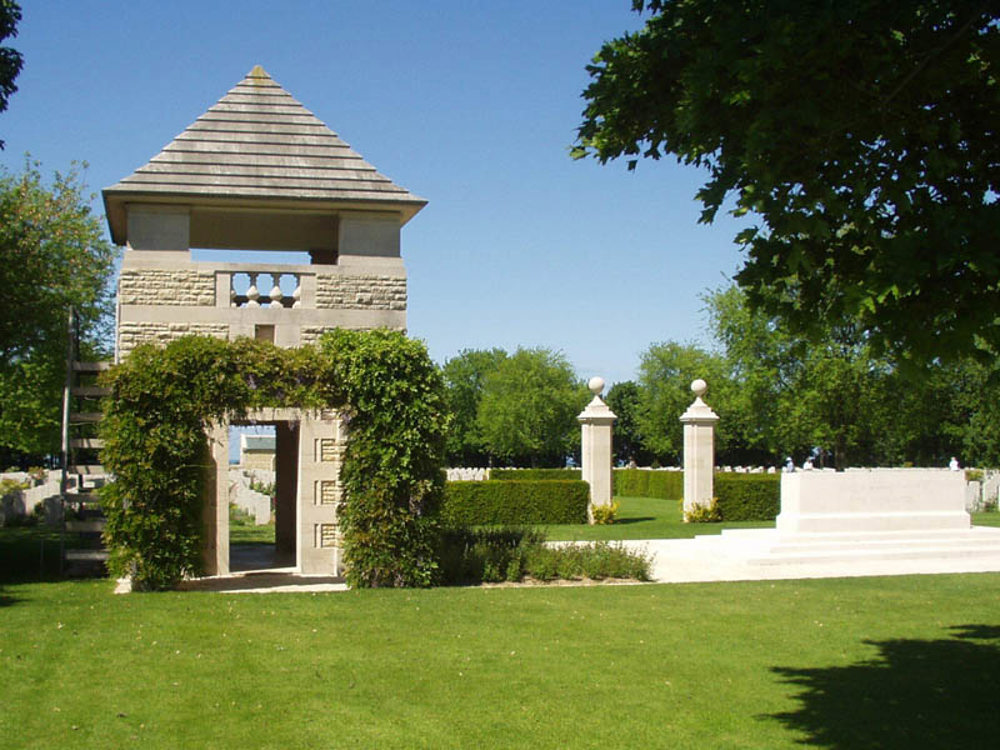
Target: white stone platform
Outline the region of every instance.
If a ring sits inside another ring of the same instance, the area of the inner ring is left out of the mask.
[[[1000,572],[1000,528],[973,527],[967,529],[930,532],[877,532],[845,534],[783,534],[778,529],[734,530],[687,540],[629,540],[621,543],[625,548],[644,551],[653,557],[652,578],[659,583],[789,579],[978,572]]]

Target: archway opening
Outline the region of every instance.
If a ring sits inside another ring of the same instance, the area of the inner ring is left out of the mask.
[[[231,572],[269,571],[293,568],[296,563],[296,521],[298,446],[298,421],[255,422],[230,424],[229,433],[229,566]]]

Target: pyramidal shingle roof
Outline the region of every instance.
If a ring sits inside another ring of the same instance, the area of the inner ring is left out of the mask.
[[[279,85],[258,65],[223,97],[165,147],[150,162],[103,192],[113,233],[117,235],[113,213],[121,214],[120,204],[141,197],[145,200],[160,198],[220,199],[227,203],[278,199],[284,202],[328,202],[338,204],[368,204],[402,211],[404,223],[427,202],[396,184],[375,169],[319,119]]]

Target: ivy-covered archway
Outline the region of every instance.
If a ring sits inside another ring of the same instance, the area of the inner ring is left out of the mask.
[[[135,590],[161,590],[201,571],[202,524],[201,515],[208,465],[207,432],[213,424],[244,418],[250,409],[269,408],[338,409],[349,422],[348,443],[340,476],[344,490],[338,513],[347,583],[360,587],[432,585],[436,579],[434,508],[441,495],[444,436],[448,418],[441,379],[423,344],[391,330],[355,331],[337,329],[324,335],[316,345],[287,350],[251,338],[230,341],[190,335],[162,347],[143,344],[105,377],[112,390],[100,432],[105,442],[101,460],[116,479],[101,494],[108,521],[104,538],[110,550],[109,570],[116,576],[130,575]]]

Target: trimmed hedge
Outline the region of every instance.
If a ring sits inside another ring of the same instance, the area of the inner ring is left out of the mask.
[[[743,474],[726,472],[714,474],[714,493],[717,499],[717,507],[724,522],[747,521],[773,521],[780,510],[780,474]]]
[[[615,469],[613,473],[613,495],[623,497],[650,497],[671,500],[676,500],[683,497],[683,471],[665,471],[638,469]]]
[[[717,507],[723,521],[773,521],[780,510],[780,474],[747,474],[726,472],[714,474],[714,493],[717,499]],[[659,471],[640,469],[617,469],[613,472],[614,480],[614,495],[621,497],[650,497],[671,500],[683,499],[683,471]]]
[[[566,468],[528,469],[496,468],[490,470],[490,479],[506,481],[515,480],[579,480],[583,477],[580,469]]]
[[[589,502],[589,484],[579,480],[489,480],[485,481],[456,481],[446,483],[443,500],[438,511],[438,518],[445,526],[555,524],[587,524],[587,509]]]

